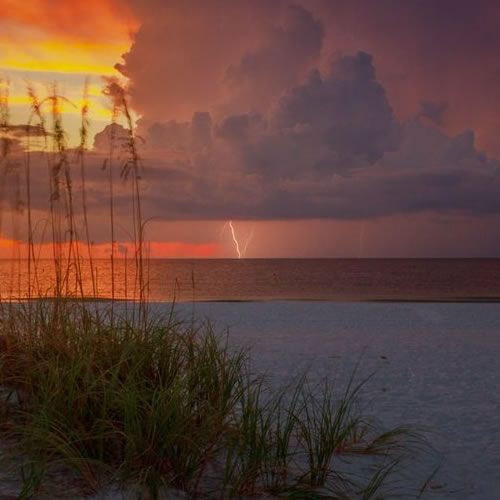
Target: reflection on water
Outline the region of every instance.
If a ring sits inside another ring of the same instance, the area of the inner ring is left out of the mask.
[[[151,260],[147,266],[146,276],[149,284],[149,299],[153,301],[230,300],[392,300],[462,300],[466,299],[491,300],[500,297],[500,259],[253,259],[229,260]],[[27,264],[3,259],[0,263],[0,289],[3,298],[27,296],[28,273]],[[138,296],[135,270],[133,262],[116,261],[115,266],[114,293],[116,298],[132,299]],[[32,295],[50,295],[54,287],[54,270],[52,260],[39,261],[35,277],[32,269]],[[108,298],[112,296],[111,263],[107,260],[98,260],[93,263],[96,270],[95,280],[99,297]],[[81,287],[85,296],[92,296],[92,283],[89,266],[83,261],[81,271],[84,278],[82,284],[76,282],[74,273],[70,273],[68,291],[81,296]]]

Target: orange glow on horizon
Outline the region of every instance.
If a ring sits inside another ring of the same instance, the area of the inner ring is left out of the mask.
[[[179,241],[168,242],[154,241],[144,243],[145,251],[145,255],[153,259],[160,258],[216,258],[222,256],[224,251],[220,244],[214,242],[198,243],[190,243]],[[22,242],[6,238],[0,238],[0,258],[6,259],[12,258],[14,251],[18,252],[22,259],[28,255],[28,246],[26,242]],[[115,245],[115,258],[119,260],[125,257],[132,258],[135,251],[134,244],[130,242],[117,242]],[[95,259],[109,259],[111,254],[111,244],[108,242],[92,245],[92,257]],[[52,243],[35,244],[35,253],[37,258],[46,259],[53,259],[53,248]],[[87,248],[85,243],[78,242],[79,252],[84,260],[87,255]],[[63,249],[63,253],[67,255],[68,245],[66,244]]]
[[[156,242],[154,241],[147,244],[151,258],[214,258],[219,257],[223,254],[224,250],[218,243],[211,242],[194,244],[195,243],[177,242]]]

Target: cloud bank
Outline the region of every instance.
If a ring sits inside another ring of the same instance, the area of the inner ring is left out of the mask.
[[[390,96],[377,71],[378,60],[364,49],[345,54],[333,52],[328,42],[335,27],[323,2],[290,3],[285,1],[237,4],[221,0],[196,7],[173,1],[150,17],[143,7],[144,24],[119,69],[130,79],[132,102],[142,114],[137,133],[145,138],[146,200],[150,213],[170,219],[286,219],[319,218],[355,219],[425,212],[478,215],[498,213],[499,162],[478,150],[473,130],[452,133],[444,127],[452,108],[446,101],[426,99],[403,120],[393,108]],[[350,17],[340,8],[343,2],[331,2],[344,18]],[[191,7],[195,13],[193,17],[182,16]],[[164,51],[154,50],[161,43],[166,45]],[[223,19],[223,14],[230,15],[231,24]],[[453,37],[455,26],[447,27]],[[250,13],[255,23],[248,23]]]

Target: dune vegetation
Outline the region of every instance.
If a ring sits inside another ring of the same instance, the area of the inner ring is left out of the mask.
[[[0,438],[10,445],[12,454],[23,457],[18,469],[25,485],[20,496],[29,497],[44,489],[46,474],[54,467],[65,469],[85,485],[82,496],[115,485],[142,498],[169,498],[169,491],[180,490],[190,497],[224,498],[262,496],[301,498],[380,498],[390,493],[396,484],[390,478],[424,445],[421,437],[404,427],[385,429],[359,410],[358,395],[366,381],[354,374],[346,387],[338,388],[327,382],[312,385],[304,374],[280,389],[252,370],[249,351],[231,346],[227,336],[216,332],[208,322],[177,320],[174,307],[161,317],[148,311],[148,259],[145,251],[141,191],[140,160],[125,91],[116,80],[107,81],[104,93],[110,98],[113,124],[122,119],[128,129],[128,138],[109,137],[110,151],[102,166],[107,173],[111,271],[113,283],[116,267],[114,185],[120,181],[130,186],[134,254],[119,259],[129,259],[133,270],[128,306],[116,298],[114,288],[106,301],[100,301],[86,204],[86,162],[89,116],[88,100],[84,91],[81,110],[80,146],[68,149],[60,108],[63,101],[55,85],[43,100],[28,86],[31,107],[23,139],[22,161],[13,160],[14,127],[9,124],[8,86],[3,84],[0,99],[0,195],[4,193],[7,179],[15,179],[20,203],[11,205],[8,211],[25,220],[27,253],[19,257],[18,270],[24,265],[27,283],[17,298],[7,297],[0,304]],[[32,213],[32,133],[46,160],[50,179],[46,222],[35,226]],[[38,246],[42,244],[42,234],[49,238],[53,255],[53,287],[49,290],[40,288]],[[82,204],[76,207],[75,190]]]

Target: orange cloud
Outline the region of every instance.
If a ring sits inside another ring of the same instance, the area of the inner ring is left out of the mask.
[[[109,74],[114,72],[113,66],[130,44],[131,34],[138,26],[130,11],[114,0],[64,0],[29,0],[20,2],[13,0],[2,0],[2,18],[0,22],[0,66],[3,70],[95,74]]]
[[[129,37],[130,32],[135,31],[138,24],[131,12],[123,3],[115,0],[25,0],[2,0],[2,24],[14,25],[23,30],[23,37],[34,37],[43,33],[47,34],[54,38],[60,38],[72,40],[82,40],[93,41],[97,40],[118,41]],[[15,36],[15,30],[10,29],[10,34]],[[31,28],[31,32],[25,32]]]

